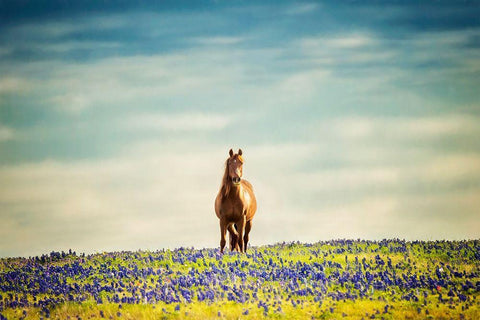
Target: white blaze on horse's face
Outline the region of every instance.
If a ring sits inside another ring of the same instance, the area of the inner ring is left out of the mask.
[[[243,167],[243,161],[241,157],[237,154],[231,156],[228,162],[229,172],[230,178],[233,184],[237,186],[238,185],[240,185],[241,179],[243,174],[243,170],[242,165]]]

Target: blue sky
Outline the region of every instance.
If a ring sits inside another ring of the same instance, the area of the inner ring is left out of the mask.
[[[0,235],[0,256],[41,254],[53,250],[101,251],[170,248],[182,246],[218,247],[219,229],[213,206],[229,148],[242,148],[245,155],[244,177],[253,183],[260,204],[251,235],[252,245],[298,240],[311,242],[331,238],[357,238],[454,239],[479,238],[480,222],[480,125],[480,6],[478,2],[377,1],[271,2],[229,1],[155,2],[42,1],[0,1]]]

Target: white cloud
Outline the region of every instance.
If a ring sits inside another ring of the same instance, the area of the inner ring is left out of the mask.
[[[471,179],[475,179],[480,181],[480,155],[475,153],[469,154],[460,154],[446,155],[432,159],[432,160],[428,165],[423,168],[421,174],[432,182],[438,183],[441,182],[454,182]]]
[[[345,34],[347,35],[331,36],[321,36],[304,38],[299,41],[299,45],[305,54],[310,55],[328,54],[333,56],[335,54],[330,50],[343,49],[358,49],[374,45],[379,45],[379,42],[374,37],[367,34]]]
[[[50,22],[39,24],[37,23],[23,24],[15,26],[9,30],[10,33],[20,38],[25,38],[32,35],[54,37],[59,37],[64,36],[72,32],[82,30],[84,26],[78,25],[72,23],[54,22]]]
[[[192,41],[196,44],[211,46],[220,45],[232,45],[240,43],[244,41],[245,39],[241,37],[199,37],[201,38],[196,38]]]
[[[472,136],[474,134],[480,134],[480,128],[478,125],[480,118],[476,116],[457,114],[444,114],[439,116],[399,117],[344,117],[317,123],[318,128],[328,131],[333,131],[336,136],[352,139],[361,139],[379,137],[402,139],[416,139],[437,138],[454,135]]]
[[[227,62],[228,54],[219,54],[215,57],[207,52],[200,51],[189,55],[178,54],[165,56],[112,58],[92,64],[77,66],[63,66],[52,73],[49,80],[40,85],[38,89],[54,88],[51,92],[49,100],[62,110],[71,111],[94,107],[124,107],[136,105],[165,108],[175,103],[176,108],[194,108],[200,103],[221,105],[225,106],[236,100],[231,98],[223,99],[233,90],[234,84],[242,78],[241,71],[238,67],[238,63]],[[243,87],[235,96],[242,93]]]
[[[7,127],[0,125],[0,142],[10,140],[14,138],[14,135],[13,130]]]
[[[299,3],[290,6],[285,9],[285,13],[291,15],[299,15],[308,14],[314,12],[320,8],[321,6],[317,3],[309,3],[305,2],[307,3]]]
[[[24,93],[28,91],[33,85],[32,81],[26,80],[28,79],[17,77],[7,76],[0,79],[0,94],[13,93]]]
[[[50,99],[51,103],[58,106],[60,110],[69,112],[70,113],[77,114],[88,108],[92,106],[93,100],[92,102],[87,94],[77,93],[72,93],[68,92],[68,93],[57,95]]]
[[[91,50],[93,47],[96,50],[102,50],[110,48],[118,48],[122,45],[117,42],[88,41],[64,41],[66,42],[57,43],[32,45],[31,48],[40,49],[45,51],[49,51],[57,53],[65,53],[69,51],[80,50]]]
[[[480,133],[480,128],[478,125],[479,117],[466,115],[448,114],[444,114],[440,116],[412,118],[406,118],[396,122],[399,123],[395,125],[395,130],[409,134],[421,136],[442,136],[456,134],[465,134],[470,135],[476,133],[474,132]]]
[[[325,44],[329,47],[346,48],[354,49],[355,48],[363,47],[374,44],[375,42],[372,37],[370,37],[363,35],[357,35],[355,36],[351,36],[335,38],[328,39]]]
[[[132,116],[125,121],[125,126],[132,130],[160,130],[179,131],[183,132],[188,131],[208,131],[224,129],[226,127],[231,123],[231,118],[227,116],[217,114],[195,113],[169,114],[165,113],[161,114],[155,113],[153,114],[143,114]]]
[[[453,48],[464,45],[468,41],[470,37],[478,35],[478,30],[474,29],[467,30],[455,31],[450,30],[446,30],[441,32],[424,32],[418,33],[413,37],[408,39],[409,42],[418,49],[420,54],[425,55],[432,47],[443,46]],[[444,54],[447,52],[436,52],[439,54]],[[449,50],[449,55],[453,52]]]
[[[43,81],[36,81],[33,90],[48,104],[59,110],[69,113],[78,114],[93,108],[131,109],[135,105],[139,108],[183,110],[203,109],[207,108],[217,114],[225,110],[237,110],[246,116],[252,110],[259,111],[259,107],[268,108],[286,107],[307,100],[316,89],[319,81],[327,81],[328,72],[317,70],[279,75],[270,73],[265,63],[272,63],[281,52],[273,50],[226,49],[219,52],[208,47],[193,49],[187,54],[179,53],[162,55],[110,58],[86,64],[65,64],[58,62],[37,62],[19,67],[18,73],[38,75],[40,70],[47,71],[47,75],[42,75]],[[265,82],[262,87],[258,81]]]
[[[13,36],[19,39],[34,39],[38,38],[42,39],[47,38],[56,38],[65,37],[74,32],[79,32],[90,29],[101,30],[109,30],[124,26],[127,22],[123,15],[95,15],[93,16],[87,16],[84,18],[80,18],[69,21],[57,22],[59,21],[54,22],[48,21],[40,23],[27,23],[15,25],[7,30]]]

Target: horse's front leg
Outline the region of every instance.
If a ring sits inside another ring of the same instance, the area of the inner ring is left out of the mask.
[[[224,248],[226,243],[226,236],[227,228],[227,224],[225,220],[226,219],[220,219],[220,229],[221,233],[220,248],[221,253],[223,253]]]
[[[240,252],[244,252],[243,240],[243,236],[245,228],[246,220],[246,216],[242,214],[242,218],[237,222],[237,230],[238,234],[237,241]]]
[[[251,229],[252,225],[252,220],[248,220],[250,221],[246,221],[244,235],[243,239],[244,247],[244,251],[246,254],[247,250],[247,246],[249,239],[249,233]]]

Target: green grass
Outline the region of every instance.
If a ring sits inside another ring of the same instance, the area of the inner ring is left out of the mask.
[[[351,241],[332,241],[309,244],[292,243],[252,248],[247,255],[231,253],[220,256],[215,249],[196,250],[192,249],[104,253],[87,256],[67,255],[61,258],[30,259],[20,258],[0,259],[0,300],[3,304],[0,313],[8,319],[36,319],[49,317],[55,319],[256,319],[264,318],[287,319],[480,319],[480,263],[480,241],[407,242],[392,240],[383,242]],[[195,293],[190,302],[179,294],[179,301],[147,300],[142,292],[162,292],[166,287],[179,293],[185,287]],[[379,289],[374,288],[374,282],[381,279],[380,274],[388,274],[390,278],[403,279],[415,278],[421,285],[390,284]],[[72,286],[77,285],[80,289],[72,291],[73,297],[81,302],[68,301],[66,294],[56,293],[53,279],[57,279],[59,285]],[[240,287],[249,295],[245,302],[229,301],[228,294]],[[199,279],[206,274],[213,275],[207,283],[197,283],[189,288],[179,283],[180,279]],[[29,306],[8,307],[9,295],[27,298]],[[201,301],[197,294],[202,291],[211,290],[216,293],[214,298]],[[141,297],[134,303],[114,302],[115,294],[119,297]],[[35,291],[45,279],[52,282],[52,287],[41,293]],[[76,264],[88,271],[69,274],[64,271]],[[36,307],[35,302],[45,298],[57,298],[56,302]],[[7,279],[13,273],[26,279],[32,276],[33,282]],[[101,290],[95,294],[90,288],[95,287],[112,286],[113,290]],[[426,284],[428,277],[437,283],[444,281],[444,286]],[[348,293],[355,296],[336,299],[335,295]],[[315,280],[315,274],[323,274],[327,281]],[[352,280],[355,273],[361,274],[361,281]],[[374,281],[366,281],[368,273],[374,277]],[[270,279],[268,275],[276,273],[281,276]],[[126,272],[123,276],[112,276],[120,271]],[[101,298],[102,303],[97,303],[95,298]]]

